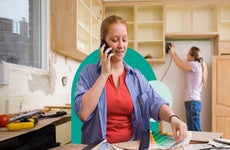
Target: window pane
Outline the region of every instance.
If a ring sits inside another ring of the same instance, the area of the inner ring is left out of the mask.
[[[0,3],[0,60],[11,63],[34,67],[41,68],[41,51],[40,47],[41,47],[40,39],[41,35],[40,24],[41,0],[1,0]]]

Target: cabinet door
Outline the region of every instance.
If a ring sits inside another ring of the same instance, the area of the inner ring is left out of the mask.
[[[230,94],[229,90],[230,80],[230,68],[229,70],[230,62],[230,56],[214,56],[213,59],[213,63],[212,82],[213,86],[212,91],[212,130],[214,132],[224,132],[223,137],[226,138],[230,138],[230,100],[229,102]]]

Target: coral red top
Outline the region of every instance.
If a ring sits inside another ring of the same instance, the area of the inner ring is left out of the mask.
[[[131,116],[134,108],[133,107],[133,102],[125,82],[126,73],[125,68],[122,74],[119,78],[119,87],[116,89],[113,79],[113,75],[110,75],[106,83],[106,87],[107,105],[107,141],[110,143],[114,143],[128,141],[133,138],[133,133],[132,120]]]

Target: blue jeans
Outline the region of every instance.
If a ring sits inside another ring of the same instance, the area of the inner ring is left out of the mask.
[[[200,115],[202,107],[202,105],[201,101],[193,100],[195,101],[189,101],[185,102],[186,113],[186,117],[188,129],[190,131],[201,131],[200,119]]]

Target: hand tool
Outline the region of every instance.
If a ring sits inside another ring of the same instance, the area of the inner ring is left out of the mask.
[[[22,119],[21,121],[17,121],[7,124],[7,126],[6,126],[9,131],[12,131],[25,129],[34,128],[36,123],[37,123],[38,119],[36,118],[31,118],[29,119]]]
[[[14,116],[15,117],[9,117],[9,119],[6,119],[6,116],[4,116],[8,114],[6,114],[0,115],[0,124],[2,124],[1,128],[2,127],[4,127],[9,123],[11,123],[17,120],[19,120],[23,118],[29,118],[34,115],[41,113],[41,110],[39,109],[37,109],[29,112]]]
[[[36,124],[37,124],[40,119],[51,118],[53,118],[65,115],[68,114],[64,111],[59,111],[54,114],[46,115],[41,114],[43,113],[37,113],[33,112],[36,114],[32,116],[34,117],[29,116],[32,117],[28,119],[28,115],[25,115],[24,118],[19,119],[21,120],[17,120],[14,122],[10,123],[6,126],[9,131],[12,131],[25,129],[34,128]]]

